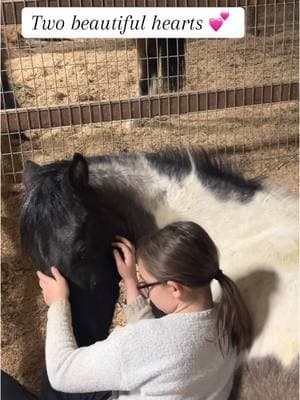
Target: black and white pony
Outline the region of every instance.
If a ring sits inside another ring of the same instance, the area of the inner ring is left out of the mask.
[[[244,380],[251,375],[252,369],[257,376],[266,374],[264,361],[272,356],[276,365],[276,378],[272,378],[269,387],[275,398],[277,386],[289,367],[294,374],[288,376],[287,382],[297,382],[298,328],[298,201],[283,190],[268,188],[258,181],[246,179],[226,166],[218,159],[202,150],[186,150],[182,149],[145,154],[128,154],[117,156],[103,156],[87,158],[75,153],[73,160],[41,166],[29,161],[26,166],[23,177],[26,188],[26,194],[22,209],[21,233],[24,246],[29,252],[38,268],[48,274],[51,265],[57,265],[70,283],[73,326],[79,346],[87,345],[107,337],[119,291],[119,278],[112,256],[111,244],[116,234],[122,235],[134,242],[145,233],[177,220],[192,220],[204,227],[218,245],[221,256],[221,267],[239,286],[254,320],[255,339],[248,357],[249,367],[243,370]],[[72,399],[61,393],[54,393],[46,380],[43,390],[43,399]],[[259,396],[249,398],[264,399],[265,389]],[[213,288],[215,299],[219,289],[217,284]],[[243,394],[238,391],[235,398],[244,399]]]

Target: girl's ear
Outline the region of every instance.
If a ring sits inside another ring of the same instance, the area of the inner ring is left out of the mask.
[[[184,289],[182,284],[181,284],[177,282],[171,281],[167,281],[167,284],[171,291],[174,298],[177,299],[181,298],[183,294]]]

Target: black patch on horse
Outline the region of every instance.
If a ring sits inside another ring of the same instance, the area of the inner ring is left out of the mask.
[[[105,155],[90,157],[87,158],[88,163],[91,164],[99,164],[97,163],[103,164],[107,164],[111,165],[115,163],[125,165],[134,163],[140,156],[139,154],[127,152],[125,153],[109,155]]]
[[[174,179],[180,181],[188,175],[192,170],[192,165],[189,156],[188,152],[184,149],[169,149],[156,153],[146,153],[145,156],[152,166],[156,169],[162,174],[167,175],[170,179]]]
[[[241,173],[234,171],[230,165],[224,162],[221,157],[216,156],[201,149],[187,151],[186,149],[168,149],[158,153],[148,153],[144,155],[154,168],[156,168],[162,174],[166,175],[171,179],[175,179],[180,181],[192,172],[193,166],[200,181],[213,192],[216,196],[222,200],[234,199],[243,202],[250,201],[256,192],[262,189],[262,185],[259,179],[246,179]]]
[[[242,174],[237,171],[234,171],[231,166],[220,157],[202,150],[192,150],[191,154],[198,176],[202,183],[215,193],[216,196],[222,200],[227,200],[232,199],[237,200],[240,202],[249,202],[258,190],[259,192],[263,188],[262,184],[258,178],[254,179],[246,179]]]

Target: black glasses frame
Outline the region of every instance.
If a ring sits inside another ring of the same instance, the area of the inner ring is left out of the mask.
[[[137,284],[136,286],[142,296],[146,299],[148,299],[150,294],[150,288],[157,285],[162,284],[164,283],[159,281],[156,282],[148,283],[142,281],[138,283]]]

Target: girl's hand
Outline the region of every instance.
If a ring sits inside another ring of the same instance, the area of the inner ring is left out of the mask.
[[[136,268],[135,255],[135,250],[134,246],[130,241],[125,238],[120,236],[116,236],[118,242],[111,243],[113,246],[118,248],[123,252],[124,261],[118,251],[119,250],[114,249],[113,252],[118,271],[124,282],[132,281],[137,282]]]
[[[64,277],[60,274],[59,270],[55,267],[51,267],[51,271],[54,277],[54,278],[50,277],[39,271],[37,273],[39,280],[39,284],[42,289],[44,299],[47,305],[50,306],[56,301],[64,299],[68,299],[69,295],[69,289],[68,284]]]

